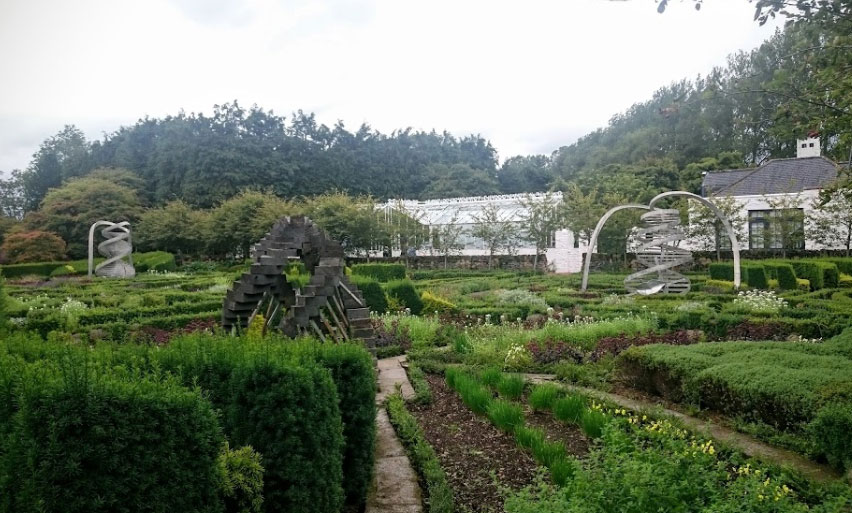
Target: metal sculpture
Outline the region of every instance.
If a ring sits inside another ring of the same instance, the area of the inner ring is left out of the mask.
[[[95,267],[94,272],[97,276],[105,277],[126,278],[135,276],[135,271],[132,260],[132,244],[130,226],[128,222],[115,223],[107,221],[97,221],[91,225],[89,232],[88,274],[91,278],[93,272],[94,254],[94,240],[95,230],[101,226],[106,226],[101,231],[102,236],[106,239],[98,244],[98,252],[107,259]]]
[[[344,273],[344,250],[340,244],[330,239],[309,219],[300,216],[281,218],[273,227],[252,249],[252,263],[248,272],[243,274],[227,293],[223,304],[222,323],[224,329],[246,328],[259,315],[263,316],[263,332],[275,327],[290,337],[314,335],[323,340],[342,341],[362,338],[368,347],[373,347],[375,340],[368,307],[361,293]],[[300,289],[293,287],[284,273],[289,264],[301,261],[311,276],[307,285]]]
[[[640,209],[650,211],[640,216],[644,225],[636,230],[633,238],[638,262],[647,268],[630,275],[625,279],[625,286],[629,292],[644,295],[654,294],[659,292],[672,293],[683,293],[689,291],[690,285],[689,279],[674,270],[675,268],[691,261],[692,257],[690,252],[679,247],[678,243],[686,237],[679,221],[679,210],[659,209],[653,206],[661,199],[672,197],[685,197],[696,200],[711,209],[723,225],[731,242],[734,261],[734,287],[739,288],[741,282],[739,245],[729,221],[717,207],[703,197],[684,191],[670,191],[655,196],[647,205],[631,204],[614,207],[601,217],[590,239],[585,260],[581,288],[582,292],[587,290],[591,256],[599,235],[607,220],[618,211],[628,209]]]

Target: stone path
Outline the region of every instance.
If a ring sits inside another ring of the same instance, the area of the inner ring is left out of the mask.
[[[676,418],[696,431],[728,445],[750,456],[783,466],[791,467],[797,470],[803,475],[815,481],[825,482],[840,479],[841,475],[830,467],[812,461],[797,453],[768,445],[753,438],[708,420],[700,419],[670,409],[662,408],[656,403],[634,399],[593,389],[566,384],[557,383],[567,389],[573,390],[614,403],[635,411],[654,408],[661,409],[666,414]],[[525,379],[531,383],[556,382],[556,376],[547,374],[524,374]],[[852,481],[852,474],[848,478]]]
[[[375,467],[374,478],[367,501],[366,513],[422,513],[423,509],[420,489],[417,476],[412,467],[401,443],[397,437],[384,408],[380,407],[377,414],[377,436],[375,454]],[[414,396],[414,391],[402,366],[405,359],[405,355],[378,360],[378,382],[379,390],[376,397],[377,404],[381,405],[387,396],[393,393],[399,383],[404,398],[408,399]]]

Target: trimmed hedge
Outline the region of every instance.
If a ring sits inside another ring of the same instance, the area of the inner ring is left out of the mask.
[[[397,298],[404,307],[409,308],[412,315],[419,315],[423,308],[423,303],[413,284],[410,280],[396,280],[386,284],[384,288],[388,295]]]
[[[381,314],[386,312],[388,308],[388,304],[384,289],[381,286],[378,281],[370,278],[357,276],[352,275],[351,279],[361,292],[371,312],[375,312]]]
[[[152,511],[219,512],[221,475],[218,460],[225,441],[215,412],[199,390],[185,388],[173,380],[115,374],[97,371],[82,358],[64,362],[61,371],[42,365],[24,364],[7,355],[0,363],[0,387],[3,391],[0,419],[0,512],[139,512]]]
[[[421,296],[421,300],[423,305],[423,310],[428,314],[435,312],[442,313],[454,313],[459,311],[459,308],[455,304],[428,291],[424,291]]]
[[[734,271],[732,263],[718,262],[709,264],[709,275],[711,279],[715,280],[732,282],[734,279]]]
[[[809,282],[811,290],[816,290],[824,288],[824,281],[822,269],[816,261],[794,260],[790,262],[795,271],[797,278],[807,279]]]
[[[88,259],[62,262],[61,261],[6,265],[2,266],[3,275],[12,279],[30,275],[44,277],[83,274],[88,273]],[[175,256],[167,252],[157,251],[159,252],[139,253],[133,254],[134,267],[139,274],[148,270],[167,271],[174,271],[176,267]],[[105,260],[99,257],[94,260],[95,265]],[[69,265],[74,269],[73,273],[64,268]]]
[[[146,272],[150,270],[160,272],[175,271],[177,267],[174,255],[170,253],[161,251],[147,253],[135,254],[133,258],[134,267],[138,273]]]
[[[743,279],[750,287],[764,290],[769,288],[766,273],[763,265],[750,263],[740,266],[743,273]],[[733,273],[733,266],[731,266],[732,270]]]
[[[362,276],[372,278],[380,282],[388,282],[388,281],[405,279],[406,275],[406,267],[402,264],[356,264],[351,267],[353,275]]]
[[[796,290],[798,285],[796,280],[797,278],[794,269],[789,263],[775,262],[768,262],[763,265],[767,271],[771,273],[774,279],[778,280],[779,288],[783,290]]]

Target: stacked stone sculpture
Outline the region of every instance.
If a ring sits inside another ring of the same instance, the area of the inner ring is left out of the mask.
[[[340,244],[330,239],[309,219],[300,216],[282,218],[252,249],[252,262],[249,272],[243,274],[227,293],[223,304],[222,325],[227,330],[246,329],[256,316],[262,315],[266,328],[276,328],[290,337],[313,335],[323,340],[340,341],[363,339],[367,347],[374,347],[375,337],[370,318],[370,313],[362,294],[344,273],[344,250]],[[287,280],[284,271],[291,262],[302,262],[311,276],[309,283],[301,289],[296,289]]]
[[[97,227],[104,226],[100,233],[106,240],[98,244],[98,252],[107,259],[94,268],[94,274],[101,277],[128,278],[135,276],[135,270],[132,263],[132,245],[130,227],[128,222],[117,223],[106,221],[98,221],[91,225],[89,233],[89,248],[88,275],[92,276],[93,272],[94,252],[94,235]]]

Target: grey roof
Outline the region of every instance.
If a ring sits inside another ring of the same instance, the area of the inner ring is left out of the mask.
[[[756,168],[709,172],[705,174],[702,184],[702,192],[703,196],[719,195],[743,196],[782,193],[796,193],[811,189],[821,189],[837,178],[836,165],[830,160],[822,156],[816,157],[773,159]]]

